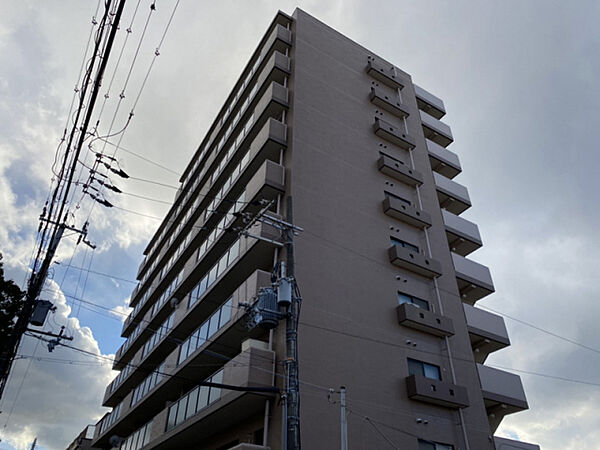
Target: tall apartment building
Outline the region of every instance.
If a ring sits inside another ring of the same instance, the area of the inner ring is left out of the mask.
[[[122,371],[107,388],[102,404],[113,409],[97,424],[93,447],[109,448],[123,438],[120,449],[282,449],[282,408],[277,395],[199,387],[200,380],[239,386],[282,386],[285,354],[285,324],[271,331],[257,327],[248,331],[243,304],[252,302],[260,288],[270,286],[273,266],[286,257],[277,230],[258,222],[250,232],[274,242],[242,236],[231,230],[243,224],[243,213],[256,214],[265,200],[272,201],[272,213],[286,217],[287,198],[291,196],[294,222],[305,230],[295,240],[295,275],[304,298],[299,325],[299,360],[301,387],[301,436],[303,449],[340,449],[340,412],[337,394],[329,395],[328,388],[347,387],[349,449],[535,449],[539,447],[492,436],[505,415],[527,409],[528,405],[519,376],[484,365],[487,355],[511,344],[502,318],[476,307],[476,302],[495,291],[489,270],[468,256],[483,245],[477,225],[459,216],[472,205],[466,188],[453,179],[463,171],[457,155],[446,148],[454,141],[450,128],[440,120],[446,114],[443,101],[412,82],[411,76],[297,8],[292,17],[278,12],[184,173],[175,202],[146,249],[131,302],[133,311],[122,327],[125,341],[116,354],[115,369]]]

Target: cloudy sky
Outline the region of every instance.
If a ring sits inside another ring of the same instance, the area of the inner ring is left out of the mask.
[[[456,142],[450,148],[460,155],[464,171],[457,180],[468,187],[474,206],[464,216],[479,224],[486,245],[472,257],[491,268],[497,292],[477,304],[504,314],[513,345],[487,359],[490,364],[519,371],[532,409],[506,418],[497,434],[540,444],[546,450],[597,449],[600,438],[600,338],[598,293],[594,288],[595,272],[600,266],[596,193],[600,191],[597,146],[600,64],[599,2],[592,1],[377,1],[290,1],[216,2],[182,0],[120,144],[130,151],[116,154],[122,167],[133,177],[174,185],[278,8],[290,14],[297,5],[411,74],[415,82],[444,99]],[[0,449],[22,449],[38,437],[39,449],[64,449],[86,424],[95,422],[105,411],[99,406],[106,385],[115,375],[102,355],[109,358],[123,341],[118,336],[143,249],[158,221],[140,215],[163,216],[175,194],[172,188],[131,179],[118,182],[124,194],[109,197],[121,209],[93,207],[88,238],[99,246],[93,253],[67,239],[62,245],[44,296],[59,305],[46,327],[57,332],[63,324],[74,337],[73,345],[100,355],[97,359],[60,347],[50,354],[42,343],[26,339],[0,407]],[[35,239],[38,218],[50,187],[54,154],[65,125],[96,8],[97,0],[4,1],[0,18],[0,246],[8,276],[23,282]],[[114,116],[113,132],[122,128],[138,94],[176,1],[157,0],[127,86],[125,80],[150,10],[148,0],[142,0],[134,22],[130,23],[137,1],[129,0],[115,49],[125,48],[120,66],[109,65],[108,74],[116,73],[98,130],[106,134]],[[545,333],[541,329],[582,344],[591,350]],[[81,212],[90,213],[89,199],[81,200]],[[125,27],[133,29],[124,48]],[[123,85],[126,94],[115,114]],[[165,168],[134,156],[135,152]]]

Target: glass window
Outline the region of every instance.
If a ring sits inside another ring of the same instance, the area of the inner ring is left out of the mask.
[[[400,292],[398,292],[398,298],[399,304],[407,303],[412,304],[423,309],[427,310],[431,309],[429,307],[429,302]]]
[[[217,266],[215,265],[210,271],[208,277],[207,284],[207,288],[211,286],[214,282],[216,280],[217,274]]]
[[[177,409],[178,403],[175,403],[170,407],[168,417],[167,426],[167,430],[173,428],[176,424]]]
[[[210,390],[210,395],[209,404],[217,400],[221,397],[221,388],[211,387]],[[223,381],[223,372],[224,371],[220,370],[209,379],[214,383],[222,383]]]
[[[150,440],[152,428],[152,422],[150,422],[146,425],[145,429],[145,433],[144,438],[142,444],[142,446],[144,446],[148,444]]]
[[[208,335],[209,340],[218,330],[219,328],[219,311],[218,311],[212,315],[209,321],[210,323]]]
[[[407,242],[401,240],[394,237],[390,237],[390,240],[393,245],[395,245],[406,248],[412,251],[418,253],[420,249],[416,246]]]
[[[188,397],[186,396],[182,398],[181,398],[178,403],[178,410],[176,419],[176,423],[178,424],[182,423],[185,419],[186,407],[187,407]]]
[[[199,329],[194,332],[190,339],[190,345],[188,353],[188,355],[194,352],[198,347],[198,341],[200,333]]]
[[[187,339],[182,345],[180,349],[179,360],[179,362],[181,362],[185,360],[187,358],[190,344],[190,339]]]
[[[231,317],[231,305],[232,301],[230,298],[221,308],[221,313],[220,317],[219,328],[223,327],[230,319]]]
[[[197,296],[197,298],[199,298],[203,295],[207,288],[207,285],[208,277],[206,276],[205,275],[198,285]]]
[[[440,370],[438,366],[430,364],[420,361],[408,358],[408,364],[409,374],[412,375],[423,376],[428,378],[433,379],[441,380]]]
[[[451,445],[443,444],[427,441],[419,439],[418,442],[419,446],[419,450],[452,450],[455,448]]]
[[[214,402],[220,398],[221,394],[221,388],[213,387],[211,387],[210,390],[209,404],[213,403]],[[222,381],[222,372],[220,372],[211,378],[211,382],[216,383],[221,383]],[[217,377],[220,373],[221,377]]]
[[[423,371],[422,364],[421,362],[410,358],[408,358],[408,370],[410,375],[414,375],[421,376],[423,375]]]
[[[139,448],[138,443],[138,441],[140,437],[140,429],[133,434],[131,441],[131,447],[132,449],[136,449]]]
[[[199,394],[198,396],[197,411],[198,411],[204,408],[208,405],[209,393],[209,387],[205,386],[200,386]]]
[[[425,441],[420,439],[419,438],[418,443],[419,447],[417,448],[420,450],[436,450],[436,447],[434,443]]]
[[[199,335],[198,343],[198,347],[199,347],[205,343],[208,336],[209,322],[208,320],[201,325]]]
[[[186,420],[190,417],[196,413],[197,402],[198,398],[198,392],[199,388],[197,387],[192,391],[188,395],[189,401],[188,399],[187,409],[185,417]]]
[[[239,249],[240,243],[238,239],[231,247],[229,251],[229,264],[230,264],[238,257],[239,253]]]
[[[218,266],[217,277],[221,276],[224,272],[227,267],[227,264],[228,252],[224,254],[219,261]]]
[[[440,371],[439,367],[429,364],[425,363],[423,364],[424,372],[424,376],[428,378],[433,379],[439,380],[441,379],[440,375]]]

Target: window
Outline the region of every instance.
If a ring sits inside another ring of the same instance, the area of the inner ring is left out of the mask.
[[[402,293],[403,292],[398,292],[398,298],[399,304],[408,303],[414,305],[418,307],[426,310],[430,310],[429,303],[428,301],[420,299],[410,295]]]
[[[420,439],[418,440],[419,450],[453,450],[454,448],[452,445],[442,444],[430,441]]]
[[[390,240],[392,244],[397,246],[406,248],[412,251],[418,253],[420,249],[416,246],[405,241],[398,239],[394,237],[390,237]]]
[[[186,420],[220,398],[222,393],[221,388],[204,386],[200,386],[195,388],[169,407],[167,426],[167,431]],[[222,369],[204,381],[216,383],[222,383],[223,375],[223,369]]]
[[[385,197],[397,200],[405,204],[410,206],[411,204],[411,202],[401,197],[386,191],[384,191]]]
[[[438,366],[427,363],[409,358],[408,359],[408,367],[410,375],[424,376],[424,377],[432,379],[441,380],[440,369]]]

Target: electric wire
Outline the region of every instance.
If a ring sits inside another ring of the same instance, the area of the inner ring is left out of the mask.
[[[596,349],[592,347],[578,342],[571,339],[529,323],[512,317],[483,305],[478,305],[478,307],[484,308],[513,320],[517,321],[522,324],[528,326],[557,338],[597,353],[600,353],[600,350]],[[370,261],[378,265],[389,269],[390,265],[386,264],[379,260],[363,254],[351,248],[332,241],[306,229],[305,232],[323,241],[350,252],[357,256]],[[456,297],[456,293],[440,288],[440,291],[453,297]]]
[[[154,161],[137,153],[116,144],[102,137],[98,137],[97,139],[102,141],[109,145],[114,147],[118,150],[132,155],[142,160],[165,170],[166,171],[178,176],[182,175],[178,172],[169,168],[164,165]],[[175,189],[179,189],[179,187],[174,187]],[[170,187],[172,186],[166,185]]]

